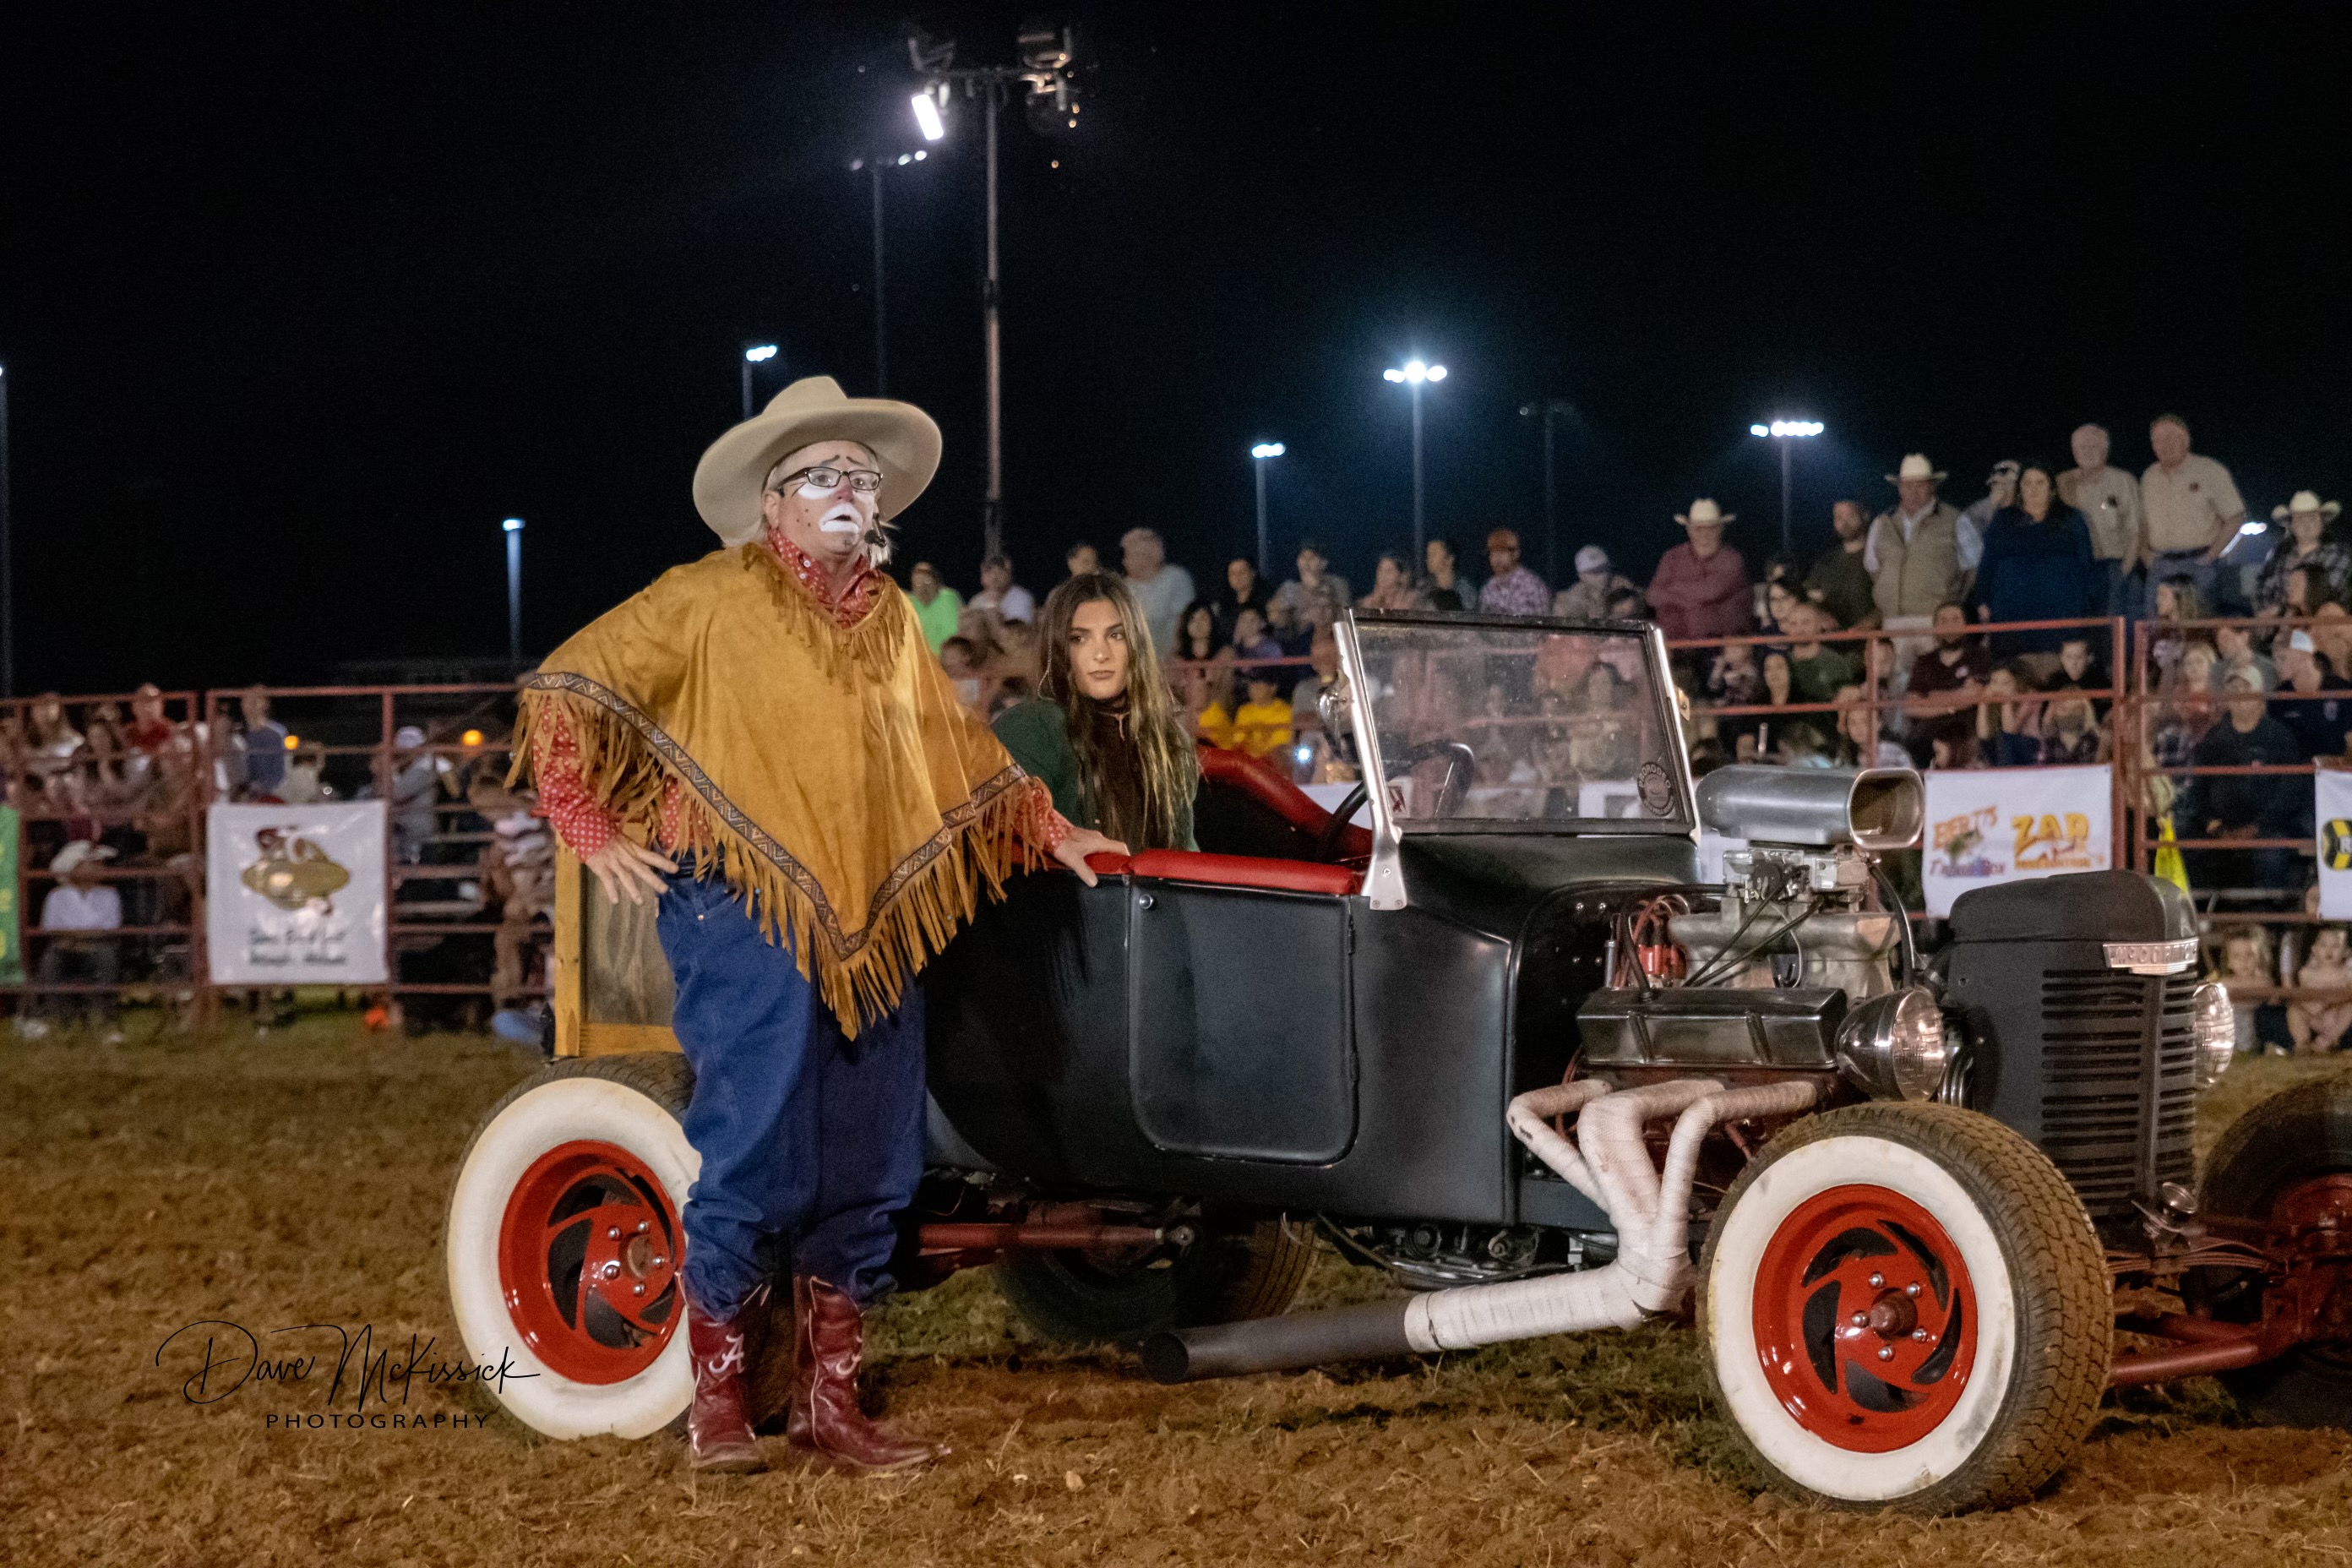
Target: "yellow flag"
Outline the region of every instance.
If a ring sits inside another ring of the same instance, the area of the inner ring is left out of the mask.
[[[2159,827],[2159,843],[2154,857],[2152,875],[2178,886],[2185,895],[2190,892],[2181,852],[2176,846],[2174,830],[2171,820],[2168,817],[2161,821]]]

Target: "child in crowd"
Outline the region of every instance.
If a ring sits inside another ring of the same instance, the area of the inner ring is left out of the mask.
[[[1274,672],[1266,668],[1249,670],[1246,682],[1249,700],[1234,717],[1231,746],[1255,757],[1264,757],[1291,744],[1293,739],[1291,705],[1280,698]]]
[[[1224,750],[1237,749],[1234,732],[1235,676],[1233,649],[1220,649],[1205,668],[1192,672],[1198,677],[1202,701],[1195,721],[1198,735],[1211,745]]]
[[[2098,722],[2090,700],[2069,692],[2055,696],[2046,708],[2042,727],[2041,761],[2046,765],[2078,765],[2100,763],[2108,759],[2107,739]]]
[[[2347,1031],[2352,1031],[2352,1000],[2329,1001],[2295,1001],[2286,1008],[2286,1018],[2294,1050],[2300,1053],[2338,1050]],[[2344,927],[2327,926],[2316,932],[2309,956],[2294,975],[2294,984],[2299,989],[2352,991],[2352,950]]]
[[[1759,702],[1763,680],[1757,662],[1755,644],[1742,643],[1724,647],[1716,655],[1705,686],[1709,703],[1717,706],[1748,706]]]
[[[2221,936],[2221,980],[2250,990],[2275,984],[2270,941],[2265,930],[2257,926],[2240,926],[2226,930]],[[2274,1001],[2262,1002],[2249,999],[2232,1002],[2236,1018],[2236,1050],[2250,1054],[2284,1054],[2293,1050],[2294,1041],[2285,1009]]]
[[[962,705],[977,712],[980,709],[982,684],[974,662],[974,647],[969,640],[959,635],[945,639],[940,646],[939,656],[940,664]]]
[[[1269,635],[1265,619],[1255,607],[1244,607],[1236,615],[1232,647],[1236,657],[1243,659],[1276,659],[1286,657],[1283,646]]]
[[[1988,700],[1979,705],[1976,728],[1977,757],[1979,766],[2001,767],[2034,765],[2042,761],[2042,745],[2031,705],[2015,700],[2031,686],[2017,664],[2009,662],[1994,668],[1987,679],[1985,692]]]

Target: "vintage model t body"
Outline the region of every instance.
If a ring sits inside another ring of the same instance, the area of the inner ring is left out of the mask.
[[[1639,624],[1366,614],[1340,626],[1343,678],[1324,700],[1327,725],[1361,770],[1359,791],[1329,813],[1263,765],[1205,752],[1198,852],[1152,851],[1102,863],[1093,889],[1059,872],[1023,878],[928,970],[934,1168],[902,1250],[910,1284],[983,1262],[1023,1317],[1048,1335],[1132,1344],[1163,1379],[1247,1373],[1695,1317],[1720,1403],[1761,1469],[1788,1493],[1835,1505],[1949,1510],[2022,1500],[2067,1460],[2107,1386],[2213,1372],[2271,1419],[2342,1423],[2352,1411],[2352,1092],[2339,1082],[2285,1094],[2243,1120],[2198,1179],[2190,1142],[2196,1091],[2229,1062],[2232,1015],[2220,986],[2200,984],[2192,910],[2174,888],[2119,871],[1989,888],[1962,898],[1933,962],[1920,957],[1876,858],[1919,837],[1921,782],[1909,772],[1735,768],[1691,778],[1661,639]],[[580,897],[573,866],[559,926],[558,1061],[489,1113],[452,1194],[447,1267],[468,1348],[508,1348],[545,1373],[507,1396],[522,1420],[556,1436],[656,1431],[688,1403],[675,1276],[693,1155],[677,1129],[688,1085],[647,914]],[[1317,1237],[1410,1288],[1393,1300],[1288,1313]],[[2118,1321],[2117,1283],[2173,1292],[2180,1308]],[[1724,841],[1719,871],[1700,877],[1699,828]],[[2119,1325],[2159,1348],[2117,1353]]]

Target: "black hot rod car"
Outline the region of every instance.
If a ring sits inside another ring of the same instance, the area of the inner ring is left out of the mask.
[[[2231,1060],[2233,1015],[2220,985],[2200,983],[2193,911],[2175,888],[2129,872],[2088,873],[1982,889],[1961,898],[1933,960],[1918,953],[1877,858],[1919,838],[1923,788],[1911,772],[1728,768],[1692,780],[1661,639],[1644,625],[1370,614],[1346,621],[1325,723],[1361,770],[1357,792],[1328,813],[1273,771],[1228,752],[1205,753],[1196,852],[1151,851],[1112,864],[1092,889],[1060,873],[1021,878],[927,971],[934,1172],[907,1227],[903,1279],[985,1262],[1021,1316],[1049,1336],[1137,1344],[1151,1374],[1178,1380],[1695,1317],[1720,1405],[1762,1470],[1788,1493],[1837,1505],[1949,1510],[2024,1499],[2067,1460],[2108,1386],[2214,1372],[2270,1418],[2343,1423],[2352,1412],[2352,1085],[2315,1084],[2246,1116],[2197,1176],[2190,1145],[2196,1092]],[[505,1384],[514,1415],[551,1436],[655,1433],[688,1405],[677,1217],[697,1164],[677,1124],[689,1088],[647,911],[583,897],[568,864],[558,926],[558,1060],[488,1113],[457,1176],[446,1228],[449,1288],[467,1346],[539,1373]],[[1318,1240],[1411,1288],[1370,1305],[1288,1313]],[[2168,1290],[2179,1308],[2118,1318],[2118,1285]],[[1701,826],[1721,842],[1719,871],[1699,876]],[[2117,1352],[2119,1327],[2157,1348]]]

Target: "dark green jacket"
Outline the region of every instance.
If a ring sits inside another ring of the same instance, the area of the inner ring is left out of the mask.
[[[1088,798],[1075,751],[1068,738],[1066,714],[1059,704],[1041,698],[1027,699],[1003,712],[993,722],[992,730],[1024,772],[1047,784],[1055,809],[1074,825],[1099,831],[1100,825],[1094,803]],[[1196,849],[1192,803],[1187,800],[1178,813],[1176,847]]]

